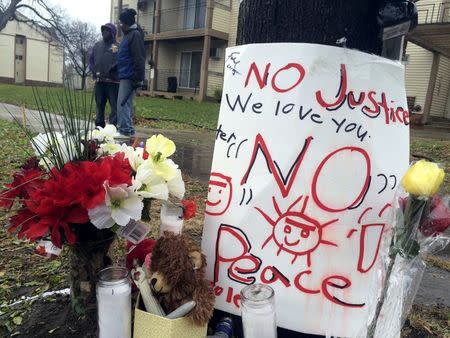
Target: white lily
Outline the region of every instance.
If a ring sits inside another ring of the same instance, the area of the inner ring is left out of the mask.
[[[100,145],[98,150],[97,151],[98,155],[113,155],[118,152],[123,151],[123,146],[120,145],[113,142],[107,142]]]
[[[136,190],[138,195],[144,198],[153,198],[163,200],[167,200],[169,195],[169,189],[167,184],[163,177],[157,175],[151,166],[141,165],[137,170],[136,175],[133,181],[133,185]]]
[[[138,168],[144,163],[143,154],[144,156],[144,149],[139,147],[135,148],[134,148],[130,146],[126,146],[125,148],[124,146],[122,150],[125,154],[125,158],[127,158],[134,172],[137,172]]]
[[[149,139],[147,140],[145,148],[154,162],[158,162],[166,160],[169,157],[176,151],[176,147],[173,141],[159,134],[160,135],[154,135]]]
[[[59,143],[59,140],[62,140],[63,138],[62,134],[59,132],[54,132],[52,133],[40,133],[32,139],[32,140],[31,144],[35,152],[36,156],[40,157],[44,156],[51,144],[55,141]]]
[[[185,185],[181,174],[181,170],[177,169],[175,177],[167,182],[169,193],[174,196],[181,200],[184,196],[185,192]]]
[[[104,229],[111,228],[115,223],[121,226],[125,226],[132,220],[139,220],[141,217],[143,206],[142,198],[138,196],[133,187],[128,187],[124,184],[113,187],[109,187],[109,182],[105,181],[104,186],[106,192],[105,197],[105,202],[101,205],[95,208],[88,210],[88,214],[91,221],[98,229]]]
[[[54,133],[39,134],[33,138],[32,146],[34,149],[37,156],[41,158],[40,164],[49,169],[59,164],[58,162],[66,163],[73,160],[76,156],[79,150],[83,151],[84,147],[84,144],[79,144],[77,148],[74,138],[69,135],[65,137],[60,132],[52,132]]]
[[[108,124],[104,128],[100,127],[96,127],[99,128],[92,131],[92,138],[97,140],[100,142],[113,142],[115,136],[116,138],[119,134],[116,127],[114,125]]]
[[[156,162],[149,159],[148,158],[141,166],[149,167],[153,170],[155,175],[162,177],[165,181],[169,181],[173,179],[177,175],[178,165],[175,164],[172,160],[168,159],[161,161]]]

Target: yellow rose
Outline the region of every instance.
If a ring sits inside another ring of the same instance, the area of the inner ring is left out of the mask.
[[[167,138],[162,135],[154,135],[149,139],[147,140],[146,145],[146,150],[148,154],[149,154],[153,161],[163,161],[169,157],[175,152],[176,148],[174,142]]]
[[[436,163],[429,162],[425,160],[420,160],[410,167],[405,175],[402,180],[402,184],[406,191],[411,194],[417,196],[424,196],[431,197],[436,193],[443,181],[445,176],[444,170],[438,167]]]

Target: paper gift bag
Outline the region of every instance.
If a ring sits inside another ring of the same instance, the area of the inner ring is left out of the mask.
[[[142,301],[141,300],[139,295],[136,303],[134,323],[134,338],[177,338],[181,337],[198,338],[203,338],[207,336],[207,325],[201,326],[194,325],[191,319],[187,317],[176,319],[169,319],[146,312]]]

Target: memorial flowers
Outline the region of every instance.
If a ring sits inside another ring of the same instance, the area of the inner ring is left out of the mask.
[[[40,132],[24,129],[35,153],[12,177],[12,181],[0,193],[0,206],[14,213],[9,220],[8,231],[19,238],[38,242],[39,252],[48,247],[61,248],[66,244],[70,257],[70,282],[72,307],[78,314],[84,314],[91,309],[95,309],[95,287],[98,272],[109,264],[108,250],[117,235],[139,242],[149,232],[148,225],[140,221],[148,211],[150,199],[167,200],[171,195],[182,200],[185,189],[180,169],[170,158],[176,148],[174,143],[161,135],[154,136],[144,144],[117,144],[114,139],[118,134],[115,126],[108,125],[104,128],[93,129],[91,110],[86,102],[80,102],[77,95],[71,92],[65,92],[58,102],[48,101],[45,109],[41,107],[38,118],[44,130]],[[39,94],[35,93],[40,104]]]
[[[424,160],[420,160],[414,163],[405,174],[401,182],[403,190],[395,201],[394,218],[394,230],[392,242],[389,249],[389,262],[386,270],[384,286],[376,308],[374,317],[368,329],[368,337],[383,336],[387,329],[393,332],[400,329],[410,309],[425,268],[424,255],[441,250],[448,244],[449,239],[441,236],[444,231],[450,226],[449,198],[436,195],[445,177],[444,171],[435,163]],[[383,316],[382,324],[378,325],[380,320]],[[396,292],[400,293],[396,296],[392,295]],[[390,322],[397,320],[397,323]]]

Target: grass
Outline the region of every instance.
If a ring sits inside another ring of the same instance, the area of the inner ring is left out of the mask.
[[[414,155],[425,156],[441,164],[447,174],[444,182],[442,186],[442,192],[446,194],[450,194],[450,141],[442,141],[423,139],[414,139],[411,143],[411,149],[412,159],[414,159]]]
[[[200,102],[188,100],[176,100],[160,98],[141,97],[137,97],[135,101],[135,108],[136,116],[140,125],[150,126],[154,128],[163,129],[169,128],[172,129],[209,129],[214,130],[217,126],[217,122],[219,110],[219,104],[211,102]],[[0,84],[0,102],[12,104],[19,106],[24,106],[31,109],[37,109],[32,87],[16,85]],[[65,89],[59,88],[54,88],[38,87],[39,92],[52,97],[56,97]],[[91,100],[92,92],[79,93],[82,95],[86,95],[88,100]]]

